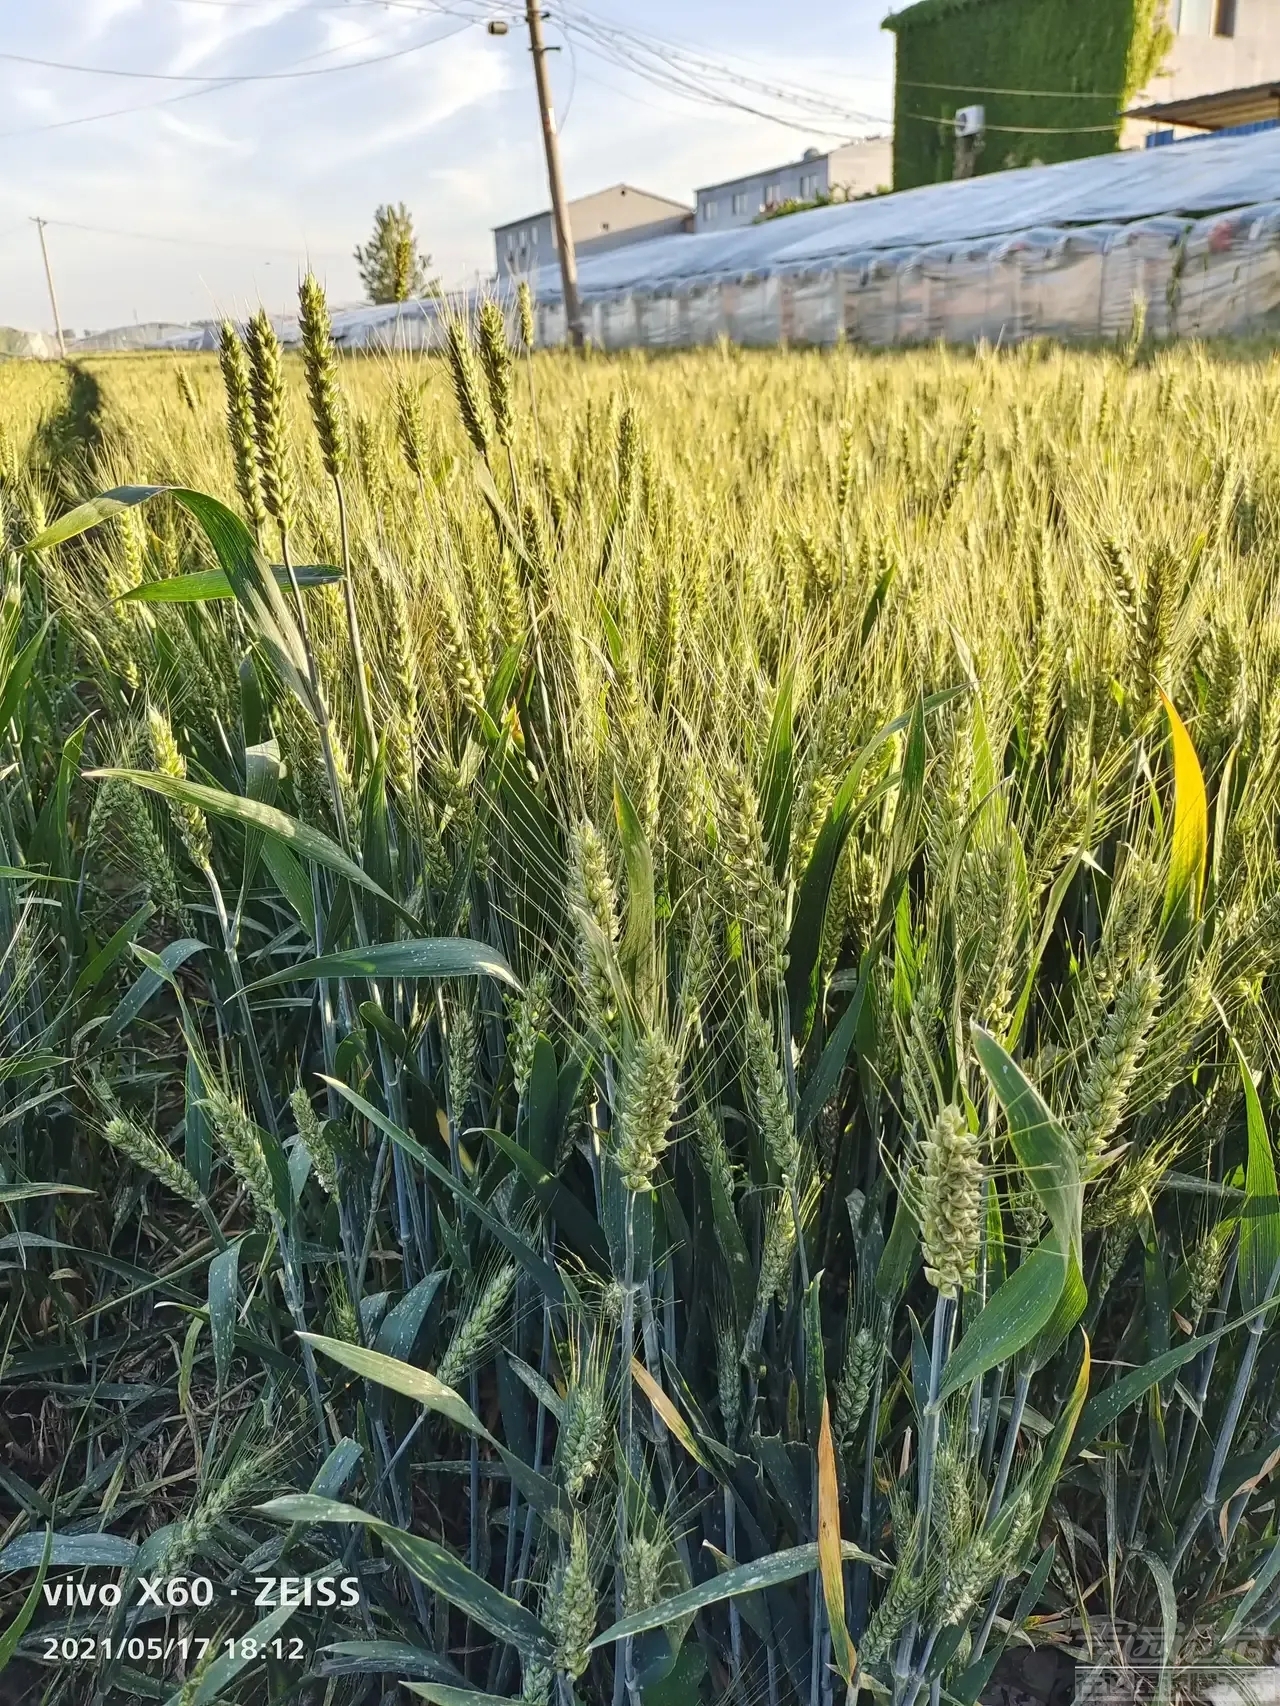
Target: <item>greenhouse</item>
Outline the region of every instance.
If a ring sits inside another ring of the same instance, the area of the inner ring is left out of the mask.
[[[1130,327],[1139,301],[1153,337],[1242,335],[1272,330],[1280,318],[1280,131],[1274,130],[1015,170],[812,210],[718,235],[672,235],[583,259],[578,277],[587,339],[601,349],[687,347],[726,338],[745,345],[830,344],[842,339],[872,346],[949,342],[1014,342],[1037,336],[1084,340],[1112,338]],[[455,297],[349,310],[335,315],[335,336],[344,347],[438,347]],[[540,345],[560,344],[566,329],[558,266],[530,274]],[[199,347],[211,334],[201,327],[167,341],[167,347]]]

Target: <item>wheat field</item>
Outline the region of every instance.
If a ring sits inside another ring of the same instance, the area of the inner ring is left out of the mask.
[[[1194,1696],[1192,1677],[1264,1651],[1280,1602],[1277,1501],[1280,1231],[1274,1156],[1280,763],[1280,369],[1265,352],[1148,345],[1140,323],[1116,350],[698,351],[664,358],[531,355],[492,304],[437,357],[335,357],[321,292],[305,284],[303,352],[283,354],[263,316],[224,334],[221,356],[0,365],[0,1253],[0,1658],[31,1702],[532,1702],[552,1706],[977,1702],[1003,1656],[1035,1642],[1114,1662],[1114,1624],[1154,1631],[1153,1697]]]

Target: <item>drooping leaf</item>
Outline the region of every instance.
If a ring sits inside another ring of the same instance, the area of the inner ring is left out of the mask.
[[[61,1195],[91,1195],[95,1193],[89,1188],[66,1183],[45,1183],[34,1182],[15,1185],[0,1186],[0,1205],[39,1198]]]
[[[866,762],[880,743],[879,737],[860,752],[838,788],[825,817],[799,885],[787,947],[788,963],[786,978],[794,1037],[802,1043],[809,1035],[818,1006],[822,943],[832,886],[839,860],[857,818],[870,802],[857,798]]]
[[[406,1680],[401,1682],[401,1687],[437,1706],[514,1706],[513,1697],[495,1695],[477,1690],[428,1681],[414,1681]]]
[[[1083,1342],[1081,1359],[1074,1384],[1044,1451],[1038,1470],[1045,1504],[1053,1490],[1065,1462],[1088,1395],[1092,1366],[1092,1347],[1087,1334],[1082,1334]]]
[[[71,997],[73,1003],[94,989],[155,914],[155,905],[148,900],[117,930],[87,964],[77,978]]]
[[[906,892],[908,879],[918,846],[920,822],[923,808],[927,753],[924,727],[925,703],[921,695],[916,701],[907,731],[888,852],[889,879],[882,895],[876,930],[878,936],[894,923],[900,902]]]
[[[1038,1371],[1049,1364],[1084,1314],[1088,1300],[1087,1289],[1077,1256],[1074,1251],[1069,1254],[1067,1270],[1061,1293],[1050,1320],[1029,1347],[1028,1358],[1031,1367]]]
[[[1240,1323],[1229,1322],[1210,1333],[1189,1338],[1160,1357],[1105,1387],[1084,1405],[1073,1443],[1077,1450],[1082,1450],[1101,1434],[1129,1407],[1140,1400],[1151,1387],[1162,1382]]]
[[[430,1373],[389,1355],[346,1341],[308,1332],[298,1334],[304,1340],[351,1371],[404,1396],[443,1416],[465,1431],[489,1439],[488,1431],[461,1396]]]
[[[1066,1282],[1072,1255],[1056,1226],[992,1295],[961,1341],[946,1366],[939,1392],[939,1402],[1026,1347],[1049,1325]]]
[[[225,571],[220,568],[164,577],[132,588],[120,596],[119,602],[138,602],[148,604],[188,604],[235,598],[235,591]],[[341,569],[330,565],[295,565],[293,572],[301,589],[339,584],[344,577]],[[291,590],[287,570],[277,565],[270,570],[284,594]]]
[[[489,976],[518,990],[520,984],[502,955],[484,943],[464,937],[443,937],[389,942],[329,954],[284,968],[246,986],[246,993],[291,982],[305,982],[317,979],[382,978],[431,978]]]
[[[78,536],[107,520],[151,498],[168,488],[158,486],[128,486],[113,489],[79,505],[47,527],[28,544],[27,549],[32,552],[44,551]]]
[[[260,1507],[264,1514],[286,1522],[361,1524],[377,1535],[386,1549],[420,1580],[500,1640],[515,1646],[526,1658],[546,1663],[553,1657],[554,1642],[550,1632],[531,1611],[490,1584],[438,1545],[373,1517],[353,1506],[308,1494],[277,1498]]]
[[[283,679],[317,718],[320,710],[311,686],[306,649],[294,614],[244,522],[215,498],[187,488],[159,486],[117,487],[76,508],[38,536],[29,548],[37,552],[76,537],[109,518],[167,492],[190,513],[202,529],[236,597]]]
[[[461,1675],[450,1662],[426,1648],[417,1647],[403,1641],[376,1640],[336,1641],[320,1650],[331,1657],[324,1659],[319,1668],[320,1675],[390,1674],[402,1678],[437,1678],[443,1681],[457,1681]],[[401,1686],[412,1686],[406,1680]]]
[[[819,1564],[817,1543],[811,1543],[776,1552],[758,1560],[737,1566],[644,1610],[627,1616],[594,1638],[590,1644],[591,1650],[613,1644],[617,1640],[676,1622],[723,1600],[771,1588],[817,1569]],[[841,1542],[841,1556],[846,1560],[862,1561],[873,1565],[878,1562],[849,1542]]]
[[[52,1568],[118,1568],[131,1566],[138,1551],[137,1543],[109,1533],[54,1533],[47,1564]],[[45,1551],[47,1535],[30,1532],[9,1543],[0,1553],[0,1571],[5,1573],[38,1567]]]
[[[266,803],[161,772],[120,769],[100,769],[84,773],[91,780],[122,779],[181,804],[193,805],[215,816],[228,818],[258,831],[306,859],[329,870],[402,910],[328,835]]]
[[[639,1359],[632,1357],[632,1377],[648,1399],[666,1427],[675,1437],[689,1456],[705,1470],[709,1467],[684,1418],[659,1383]]]
[[[400,1359],[341,1340],[301,1331],[297,1336],[354,1373],[409,1398],[494,1447],[512,1477],[530,1503],[546,1517],[564,1512],[564,1500],[554,1485],[502,1445],[458,1393],[438,1380],[435,1376]]]
[[[485,1136],[509,1161],[556,1221],[559,1229],[582,1255],[590,1257],[602,1271],[607,1267],[608,1251],[601,1228],[577,1196],[515,1140],[499,1129],[485,1127]]]
[[[205,949],[207,944],[196,938],[187,937],[168,944],[156,958],[163,970],[148,964],[94,1037],[93,1047],[98,1050],[106,1049],[141,1012],[145,1005],[167,983],[163,971],[172,974],[193,955]]]
[[[1239,1604],[1222,1640],[1224,1646],[1228,1646],[1234,1638],[1247,1624],[1249,1618],[1280,1572],[1280,1540],[1277,1540],[1270,1550],[1261,1568],[1255,1572],[1252,1584]]]
[[[874,1284],[877,1295],[886,1303],[894,1304],[908,1281],[916,1263],[920,1258],[919,1227],[906,1189],[900,1191],[890,1232],[877,1265]]]
[[[854,824],[893,784],[893,777],[881,782],[859,801],[859,789],[867,764],[885,742],[911,725],[915,710],[884,725],[858,752],[831,802],[798,888],[787,947],[788,961],[786,979],[794,1037],[803,1043],[812,1028],[818,1004],[822,942],[831,890],[839,859]],[[926,714],[935,711],[969,689],[958,686],[931,696],[923,703]]]

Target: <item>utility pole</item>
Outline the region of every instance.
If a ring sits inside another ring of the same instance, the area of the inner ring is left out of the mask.
[[[45,237],[45,220],[36,216],[33,221],[37,226],[40,244],[57,339],[61,357],[65,362],[66,356],[65,343]]]
[[[582,348],[583,332],[577,282],[576,257],[564,191],[556,127],[545,60],[546,52],[542,32],[542,15],[537,0],[526,0],[526,12],[541,117],[554,222],[559,253],[568,336],[572,348]]]

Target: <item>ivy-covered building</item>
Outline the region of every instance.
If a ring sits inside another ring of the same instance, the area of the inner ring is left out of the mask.
[[[894,189],[949,179],[956,174],[955,110],[978,105],[984,109],[984,133],[961,170],[981,173],[1035,163],[1050,163],[1109,151],[1117,146],[1123,109],[1154,72],[1170,39],[1159,0],[920,0],[885,19],[883,27],[895,33]]]

